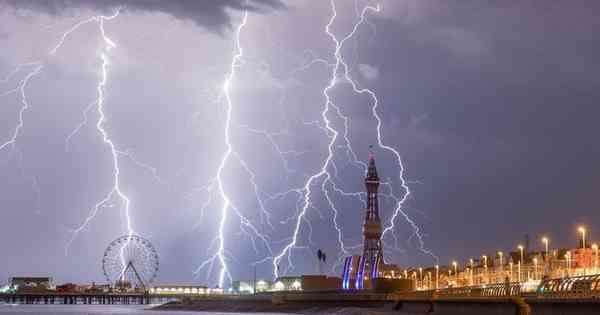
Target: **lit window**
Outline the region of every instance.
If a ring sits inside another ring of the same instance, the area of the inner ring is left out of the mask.
[[[285,285],[280,281],[279,281],[275,283],[274,287],[276,291],[280,291],[285,290]]]
[[[297,280],[292,283],[292,287],[294,290],[298,290],[301,289],[301,283]]]

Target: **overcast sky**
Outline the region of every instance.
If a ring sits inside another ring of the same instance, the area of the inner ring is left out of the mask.
[[[103,282],[101,258],[110,241],[128,232],[120,198],[107,202],[79,234],[72,234],[111,190],[114,180],[112,155],[95,126],[99,118],[95,107],[104,51],[109,61],[104,104],[106,119],[104,127],[117,148],[122,191],[131,199],[130,212],[134,231],[152,242],[160,255],[158,282],[193,282],[217,284],[219,264],[194,274],[194,270],[218,251],[217,235],[223,202],[214,179],[225,151],[226,100],[222,88],[235,53],[235,32],[247,9],[249,18],[239,37],[244,52],[231,84],[232,115],[230,137],[234,153],[222,171],[223,187],[236,209],[229,209],[224,228],[224,254],[233,279],[252,277],[252,262],[263,260],[257,267],[259,277],[273,278],[273,256],[279,254],[291,240],[304,191],[281,195],[286,190],[301,188],[311,176],[318,173],[326,160],[331,133],[323,131],[324,88],[330,83],[335,44],[324,30],[333,12],[329,1],[232,0],[215,2],[114,0],[108,1],[0,1],[0,144],[10,140],[18,125],[22,102],[18,84],[39,65],[44,65],[24,89],[28,103],[16,141],[0,151],[0,234],[3,250],[0,261],[0,280],[16,275],[52,275],[59,281]],[[411,194],[402,209],[418,224],[425,248],[439,256],[440,264],[515,248],[528,232],[535,247],[541,234],[549,235],[552,246],[573,246],[576,241],[576,225],[586,223],[594,240],[599,226],[597,191],[600,187],[598,129],[600,86],[599,4],[594,1],[473,1],[383,0],[380,12],[366,13],[366,21],[340,51],[356,83],[377,93],[383,141],[401,153]],[[398,198],[404,194],[395,155],[377,145],[372,98],[354,93],[350,85],[338,79],[328,95],[348,119],[348,137],[359,160],[366,161],[371,143],[381,178],[391,184]],[[328,273],[340,274],[333,266],[340,253],[334,213],[321,190],[324,177],[318,177],[311,188],[313,202],[301,223],[295,249],[280,264],[290,275],[316,272],[314,254],[319,247],[328,254]],[[422,250],[412,226],[399,215],[393,233],[385,234],[385,261],[403,266],[432,265],[436,261]],[[359,198],[341,195],[330,184],[324,185],[338,212],[337,222],[348,253],[360,253],[364,206]],[[342,136],[334,145],[334,156],[328,170],[335,185],[346,192],[363,191],[363,170],[352,162]],[[377,2],[337,0],[337,16],[329,30],[341,39],[351,31],[362,8]],[[107,52],[96,20],[73,30],[55,54],[49,53],[73,25],[96,15],[113,15],[119,7],[120,15],[104,22],[105,35],[117,46]],[[379,210],[387,227],[395,210],[395,200],[383,195]],[[326,117],[343,136],[345,122],[332,110]],[[68,137],[84,120],[84,110],[88,121],[73,136]],[[265,210],[256,198],[254,180]],[[240,221],[242,214],[254,228]],[[19,64],[37,62],[14,70]]]

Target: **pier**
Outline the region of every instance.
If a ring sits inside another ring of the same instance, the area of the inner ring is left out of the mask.
[[[182,298],[182,297],[174,295],[167,296],[163,295],[156,295],[141,293],[80,293],[38,292],[34,293],[22,293],[0,294],[0,301],[9,304],[41,304],[82,305],[86,304],[105,305],[139,305],[163,303]]]

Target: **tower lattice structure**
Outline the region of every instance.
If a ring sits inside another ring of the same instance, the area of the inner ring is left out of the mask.
[[[377,277],[377,266],[379,262],[383,262],[383,252],[381,240],[382,231],[378,203],[378,191],[380,183],[374,157],[371,153],[369,157],[368,168],[365,180],[365,184],[367,195],[365,218],[363,226],[363,235],[364,239],[363,252],[363,258],[365,266],[364,270],[369,272],[368,277]]]

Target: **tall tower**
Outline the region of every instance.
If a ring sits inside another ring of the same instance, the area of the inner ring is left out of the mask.
[[[342,277],[342,289],[357,289],[357,290],[372,288],[374,283],[373,279],[378,278],[380,274],[379,269],[384,263],[381,241],[382,230],[378,206],[378,190],[380,183],[375,164],[374,156],[370,153],[367,172],[365,179],[365,185],[367,193],[367,199],[365,207],[365,219],[363,225],[363,233],[364,243],[362,256],[350,256],[346,258],[344,265]]]
[[[365,184],[367,193],[367,197],[365,219],[363,226],[363,235],[364,239],[363,252],[363,256],[365,267],[364,269],[369,272],[368,277],[372,278],[377,276],[377,267],[383,256],[381,241],[382,230],[378,206],[378,190],[380,183],[375,164],[374,156],[371,154],[369,157],[368,168],[365,180]]]

